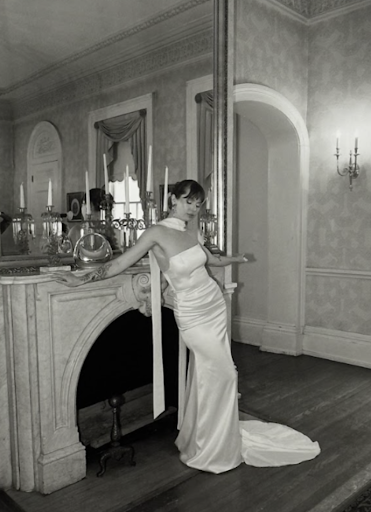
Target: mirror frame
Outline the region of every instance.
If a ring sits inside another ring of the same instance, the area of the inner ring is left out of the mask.
[[[216,187],[218,230],[217,238],[219,247],[223,253],[230,253],[231,249],[230,239],[232,214],[231,210],[233,188],[230,183],[228,170],[233,168],[233,99],[233,50],[233,16],[234,8],[233,4],[227,0],[213,0],[213,80],[214,108],[215,114],[213,120],[214,167]],[[34,271],[35,267],[44,266],[47,262],[45,255],[35,255],[27,256],[15,255],[3,256],[0,251],[0,275],[9,274],[12,269],[16,275],[23,268],[26,273]]]
[[[228,170],[232,169],[233,161],[233,93],[234,61],[233,54],[234,34],[233,30],[234,14],[233,2],[226,0],[214,0],[214,30],[213,69],[214,103],[214,169],[216,181],[216,190],[218,231],[217,236],[218,246],[222,253],[231,253],[231,224],[232,215],[233,185],[228,178],[233,174]]]

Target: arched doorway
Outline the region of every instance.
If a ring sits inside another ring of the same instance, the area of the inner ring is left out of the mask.
[[[234,299],[233,322],[233,339],[260,346],[262,350],[299,355],[302,351],[302,334],[304,322],[305,249],[306,235],[306,202],[309,160],[309,141],[306,126],[299,112],[285,97],[268,87],[252,84],[240,84],[235,87],[234,96],[235,128],[235,192],[233,244],[236,252],[253,252],[257,261],[236,269],[234,278],[239,284]]]
[[[32,214],[36,224],[36,234],[39,239],[42,232],[41,213],[45,211],[47,202],[49,179],[52,183],[52,195],[54,211],[61,212],[63,208],[62,193],[62,147],[59,134],[55,126],[51,123],[47,121],[42,121],[35,126],[29,139],[27,157],[27,186],[28,212]]]

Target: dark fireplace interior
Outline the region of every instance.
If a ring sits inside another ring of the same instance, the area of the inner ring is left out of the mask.
[[[89,352],[82,367],[78,384],[76,401],[78,410],[108,399],[115,395],[122,394],[148,384],[152,383],[152,317],[146,317],[136,310],[131,310],[122,315],[110,324],[99,336]],[[178,330],[174,317],[173,311],[168,308],[162,308],[162,337],[166,407],[177,407],[178,395]]]

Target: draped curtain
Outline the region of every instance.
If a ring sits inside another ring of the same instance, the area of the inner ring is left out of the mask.
[[[119,116],[102,121],[96,122],[94,126],[97,131],[96,160],[96,165],[97,187],[103,187],[104,183],[104,177],[103,154],[106,154],[109,181],[122,181],[124,178],[124,169],[114,169],[112,163],[117,159],[117,146],[119,142],[130,140],[135,169],[135,173],[138,183],[141,201],[144,209],[146,196],[146,149],[147,145],[146,140],[146,110],[142,110]]]
[[[197,153],[198,157],[198,179],[206,191],[210,190],[212,186],[213,158],[213,95],[212,91],[207,91],[196,95],[195,100],[198,105],[197,111],[198,123],[197,121],[198,131],[197,137],[198,143],[198,149]]]

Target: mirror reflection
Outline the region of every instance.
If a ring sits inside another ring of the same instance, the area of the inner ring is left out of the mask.
[[[72,232],[74,241],[81,232],[84,216],[91,215],[91,220],[99,222],[107,212],[106,197],[113,199],[110,212],[113,218],[122,219],[129,210],[134,218],[144,218],[149,195],[160,217],[165,210],[164,189],[187,176],[198,178],[197,167],[190,171],[188,152],[197,155],[197,147],[189,148],[194,128],[197,124],[197,109],[192,106],[193,117],[189,116],[187,89],[196,81],[213,76],[213,0],[181,1],[174,4],[173,0],[130,0],[105,3],[88,1],[64,2],[39,0],[31,6],[24,0],[5,0],[2,20],[4,38],[1,43],[0,96],[1,151],[0,168],[0,207],[2,214],[1,256],[3,260],[45,254],[45,236],[52,225],[60,236]],[[112,236],[118,251],[123,242],[117,230]],[[15,236],[21,226],[27,237],[21,241]],[[8,216],[17,219],[17,224],[6,226]],[[206,89],[196,90],[199,94],[210,88],[210,80]],[[71,251],[66,243],[65,252]]]

